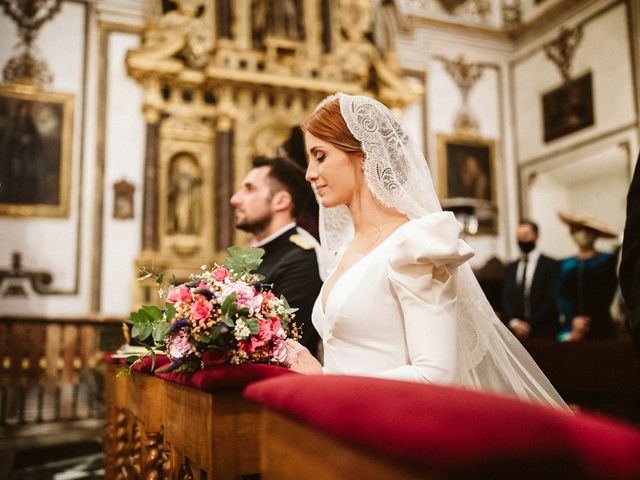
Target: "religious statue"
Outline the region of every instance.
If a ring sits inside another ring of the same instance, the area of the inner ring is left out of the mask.
[[[189,154],[181,153],[172,160],[170,167],[168,197],[168,233],[175,235],[196,235],[200,232],[202,210],[201,187],[202,181],[200,169],[194,157]]]
[[[268,37],[287,40],[296,41],[301,40],[304,36],[302,21],[302,6],[300,0],[252,0],[251,8],[253,29],[252,33],[254,45],[261,46],[264,44],[264,39]]]
[[[145,32],[145,38],[143,50],[147,57],[151,54],[159,59],[166,58],[179,54],[188,66],[195,69],[204,68],[208,62],[208,57],[213,45],[211,32],[203,20],[201,12],[204,7],[204,0],[176,0],[177,9],[168,12],[159,19],[156,26]]]

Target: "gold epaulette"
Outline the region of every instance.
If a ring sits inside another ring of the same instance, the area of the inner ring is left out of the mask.
[[[310,240],[299,234],[294,234],[289,237],[289,239],[292,243],[305,250],[310,250],[314,249],[314,244]]]

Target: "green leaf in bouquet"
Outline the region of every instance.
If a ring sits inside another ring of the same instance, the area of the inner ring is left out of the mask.
[[[164,281],[164,273],[160,273],[157,279],[156,280],[156,285],[161,285]]]
[[[214,326],[210,329],[209,334],[211,340],[214,340],[218,338],[220,334],[220,330],[219,327],[215,326]]]
[[[142,311],[150,317],[152,321],[159,321],[163,319],[163,313],[161,309],[156,306],[152,305],[143,305],[141,309]]]
[[[265,253],[264,249],[253,247],[244,248],[236,246],[232,246],[227,249],[230,255],[224,262],[223,265],[230,270],[233,271],[233,275],[237,278],[243,274],[255,270],[262,262],[262,257]]]
[[[221,318],[222,322],[226,325],[231,328],[235,327],[235,323],[233,319],[228,315],[227,314],[223,314]]]
[[[143,341],[152,334],[153,330],[153,326],[149,323],[134,323],[131,333],[132,337],[138,340]]]
[[[168,302],[165,302],[165,317],[166,315],[165,321],[170,322],[175,318],[176,312],[174,305]]]
[[[223,313],[229,315],[230,317],[234,316],[237,312],[236,300],[237,296],[235,292],[233,292],[227,296],[221,305],[221,309]]]
[[[154,275],[150,272],[138,278],[137,280],[141,282],[146,280],[152,277]]]
[[[247,319],[249,318],[242,317],[242,319],[248,327],[250,331],[250,333],[256,335],[259,331],[259,324],[257,319],[253,318]]]
[[[157,324],[153,327],[153,329],[152,333],[154,341],[157,343],[161,342],[166,336],[169,330],[169,325],[162,322]]]
[[[292,314],[298,311],[300,309],[298,308],[290,307],[290,306],[283,294],[282,296],[281,294],[280,299],[282,301],[286,311],[288,312],[286,313]]]
[[[133,363],[137,362],[140,358],[140,356],[138,355],[129,355],[131,356],[127,356],[125,359],[127,363]]]

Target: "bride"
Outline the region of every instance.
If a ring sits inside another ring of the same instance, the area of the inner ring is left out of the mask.
[[[496,317],[466,261],[474,254],[471,248],[459,238],[461,227],[452,213],[442,211],[433,187],[426,161],[392,113],[380,103],[368,97],[337,94],[322,101],[303,126],[308,157],[307,180],[312,183],[320,203],[320,224],[321,244],[329,258],[330,273],[314,306],[312,321],[323,339],[324,367],[298,342],[289,339],[287,362],[291,369],[300,373],[368,375],[430,383],[452,384],[514,396],[562,408],[566,405],[527,352]]]

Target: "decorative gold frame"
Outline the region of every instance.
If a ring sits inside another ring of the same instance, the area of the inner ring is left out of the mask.
[[[447,134],[437,134],[439,196],[445,209],[449,207],[465,207],[473,208],[479,221],[477,233],[490,234],[497,234],[497,209],[498,201],[496,145],[495,140],[460,134],[453,135]],[[475,153],[476,164],[486,179],[486,195],[479,196],[471,194],[465,194],[462,189],[457,192],[451,192],[449,187],[452,162],[458,162],[465,149],[471,153]],[[458,150],[458,155],[451,151],[451,147]],[[453,158],[449,157],[453,154]]]
[[[60,92],[46,91],[26,85],[10,84],[2,84],[0,88],[0,100],[4,99],[25,101],[36,104],[40,103],[55,104],[62,107],[62,117],[55,136],[59,138],[59,150],[60,154],[57,178],[58,186],[58,199],[56,204],[39,203],[35,204],[17,203],[0,203],[0,215],[21,217],[22,216],[45,217],[68,217],[70,208],[71,170],[72,155],[74,95]],[[6,161],[4,158],[0,158],[0,162]],[[30,188],[26,184],[23,188]]]
[[[495,151],[495,141],[473,136],[459,135],[437,134],[438,156],[439,188],[439,195],[441,199],[453,198],[449,191],[448,187],[450,159],[447,151],[450,146],[473,149],[477,151],[486,151],[488,159],[488,169],[483,169],[483,172],[487,174],[489,190],[487,198],[475,198],[481,200],[485,200],[494,205],[497,204],[496,160]]]

